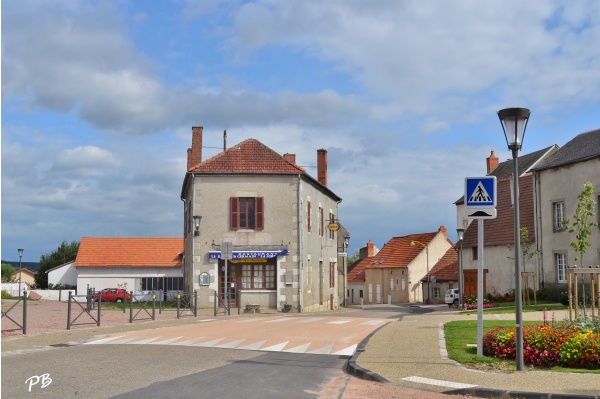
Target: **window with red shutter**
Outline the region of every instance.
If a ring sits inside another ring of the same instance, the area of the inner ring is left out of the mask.
[[[263,197],[257,197],[256,200],[256,209],[255,220],[256,218],[255,226],[256,230],[263,230],[264,228],[264,201]]]
[[[309,201],[307,201],[307,231],[310,232],[311,232],[311,202]]]
[[[231,197],[230,200],[230,229],[233,230],[237,230],[239,225],[239,199],[236,197]]]
[[[264,230],[264,197],[230,197],[230,230],[249,229]]]
[[[324,234],[324,215],[323,208],[321,207],[319,207],[319,236],[323,236]]]

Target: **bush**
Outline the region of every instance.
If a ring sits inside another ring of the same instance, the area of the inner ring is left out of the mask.
[[[564,289],[558,288],[543,288],[538,290],[536,295],[538,299],[558,303],[560,303],[564,305],[568,305],[568,298],[567,293]]]
[[[7,297],[11,297],[11,293],[10,295],[7,291],[3,290],[1,292],[1,297],[3,298]]]
[[[546,325],[529,325],[523,328],[523,352],[524,362],[539,367],[547,367],[561,366],[575,368],[600,369],[600,334],[589,329],[583,330],[573,323],[566,322],[556,326]],[[485,355],[506,359],[512,359],[516,358],[515,328],[496,328],[483,335],[483,351]]]

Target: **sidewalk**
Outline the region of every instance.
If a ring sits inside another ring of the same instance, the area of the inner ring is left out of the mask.
[[[443,333],[443,323],[456,320],[477,320],[477,315],[460,315],[456,312],[434,312],[415,316],[408,316],[397,322],[391,323],[374,332],[361,346],[349,362],[348,370],[354,375],[368,379],[396,384],[408,387],[452,394],[470,394],[478,397],[501,398],[507,397],[540,398],[600,398],[600,375],[543,371],[530,369],[518,372],[485,372],[466,368],[447,358]],[[484,315],[484,321],[493,319],[514,320],[514,315],[505,314],[501,315]],[[523,320],[543,320],[541,312],[523,313]],[[567,315],[557,314],[555,319],[562,320]]]

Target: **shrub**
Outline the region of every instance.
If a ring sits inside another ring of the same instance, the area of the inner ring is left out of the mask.
[[[583,330],[575,324],[566,322],[556,326],[546,325],[529,325],[523,328],[523,352],[524,362],[539,367],[547,367],[562,366],[574,368],[600,369],[600,335],[591,329]],[[483,353],[488,356],[506,359],[514,359],[516,355],[515,328],[496,328],[483,335]]]
[[[11,294],[4,290],[1,291],[1,296],[2,298],[6,297],[10,297],[11,295]]]

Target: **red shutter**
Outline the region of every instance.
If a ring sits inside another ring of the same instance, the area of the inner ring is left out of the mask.
[[[256,200],[255,218],[255,222],[256,230],[263,230],[264,228],[264,198],[262,197],[257,197]]]
[[[307,214],[308,212],[307,221],[307,231],[310,232],[311,232],[311,203],[309,200],[307,203]]]
[[[319,236],[323,236],[324,234],[324,212],[322,207],[319,207],[319,229]]]
[[[236,197],[231,197],[230,200],[230,229],[233,230],[237,230],[239,227],[239,199]]]

